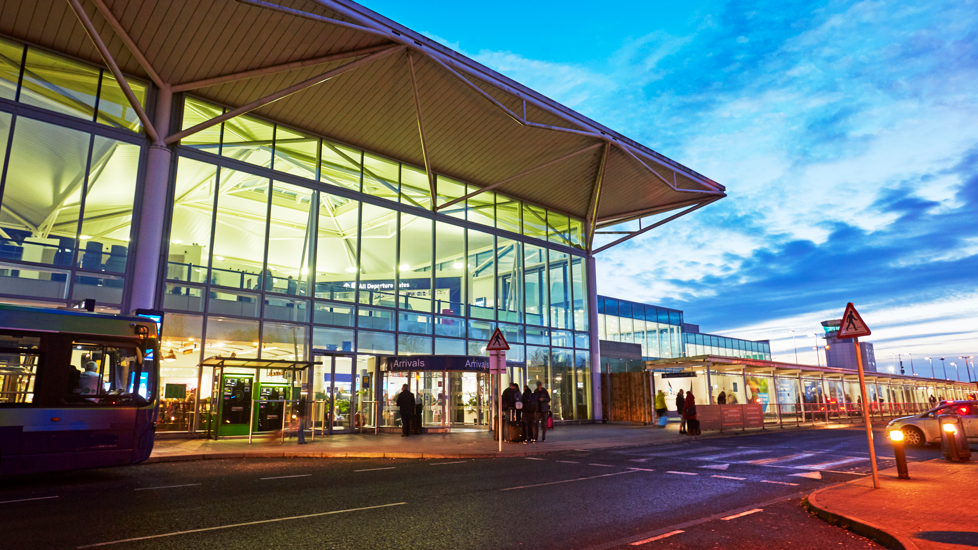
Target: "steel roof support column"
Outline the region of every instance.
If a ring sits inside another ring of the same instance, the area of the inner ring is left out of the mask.
[[[165,87],[165,84],[149,62],[144,56],[135,43],[124,30],[119,22],[102,0],[92,0],[101,14],[106,20],[123,42],[135,58],[140,65],[146,72],[155,85],[159,88]]]
[[[626,241],[684,215],[690,213],[711,203],[719,199],[720,197],[708,199],[667,218],[642,229],[634,232],[627,236],[619,239],[603,246],[592,252],[592,254],[596,254],[604,250]]]
[[[605,171],[611,146],[611,142],[605,142],[605,145],[594,184],[585,222],[586,222],[586,250],[591,253],[593,240],[598,220],[602,184]]]
[[[432,209],[434,210],[437,201],[435,179],[428,150],[423,117],[412,52],[408,50],[408,58],[414,101],[416,109],[416,114],[425,168],[428,177]]]
[[[120,69],[96,30],[90,19],[78,0],[67,0],[73,10],[115,78],[121,89],[143,125],[146,132],[153,144],[162,144],[158,133],[132,91]]]
[[[592,385],[592,401],[593,405],[592,418],[596,420],[603,420],[602,385],[601,369],[600,336],[598,332],[598,316],[595,257],[588,255],[586,259],[586,286],[588,310],[587,314],[588,322],[589,349]]]
[[[182,139],[225,121],[256,109],[310,87],[315,86],[342,74],[401,50],[406,46],[393,46],[321,74],[317,76],[284,89],[229,111],[224,114],[167,137],[164,142],[169,145],[178,142]],[[76,2],[78,0],[68,0]]]
[[[129,309],[146,308],[155,308],[158,289],[158,282],[162,271],[161,261],[164,238],[163,231],[166,213],[172,209],[167,203],[167,190],[170,177],[171,159],[171,151],[166,145],[154,143],[149,148],[141,198],[138,230],[135,241],[134,267],[132,276]],[[161,132],[165,133],[169,131],[173,98],[172,90],[167,86],[158,91],[155,116]]]

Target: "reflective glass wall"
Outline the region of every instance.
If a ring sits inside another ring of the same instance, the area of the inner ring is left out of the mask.
[[[0,300],[51,306],[94,297],[102,311],[116,311],[124,304],[127,273],[130,269],[129,250],[134,237],[133,216],[142,151],[141,125],[114,78],[106,70],[0,38],[0,151],[4,156],[0,177]],[[142,104],[146,104],[147,85],[135,80],[127,81]]]
[[[649,305],[606,297],[598,296],[598,332],[601,340],[638,344],[642,346],[642,355],[645,360],[679,357],[684,355],[682,340],[683,312]]]
[[[766,341],[753,341],[737,339],[708,334],[694,333],[684,333],[686,356],[716,355],[749,359],[771,360],[770,344]]]

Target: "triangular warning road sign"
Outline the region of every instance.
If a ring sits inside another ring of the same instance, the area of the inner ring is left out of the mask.
[[[499,328],[496,328],[491,337],[486,348],[487,351],[500,351],[509,350],[510,347]]]
[[[852,338],[856,337],[867,336],[872,333],[860,316],[851,302],[848,303],[843,316],[839,332],[836,338],[843,339]]]

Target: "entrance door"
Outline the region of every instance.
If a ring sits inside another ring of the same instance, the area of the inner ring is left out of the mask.
[[[463,427],[488,426],[488,374],[465,372],[449,372],[449,410],[450,422],[452,426]]]
[[[354,369],[355,357],[351,355],[317,355],[313,387],[314,397],[313,418],[315,427],[321,429],[324,433],[351,432],[356,428],[359,414],[358,376]]]

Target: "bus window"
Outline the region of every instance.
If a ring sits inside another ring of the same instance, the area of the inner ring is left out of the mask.
[[[13,333],[0,332],[0,404],[27,404],[33,402],[34,382],[39,362],[40,337],[30,336],[20,336]]]
[[[72,343],[71,364],[69,374],[69,400],[76,402],[90,402],[102,404],[132,404],[136,378],[140,376],[140,385],[144,386],[147,382],[140,375],[139,357],[134,347],[110,345],[77,341]]]

